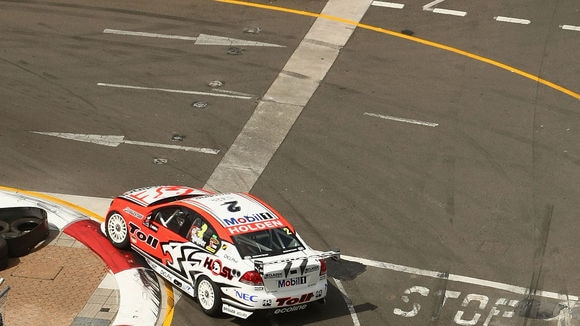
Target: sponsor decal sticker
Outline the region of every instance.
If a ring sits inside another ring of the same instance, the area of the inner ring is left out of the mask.
[[[307,283],[307,278],[304,276],[300,277],[292,278],[289,279],[281,280],[278,281],[278,288],[290,287]]]
[[[288,306],[306,302],[310,301],[314,296],[314,293],[310,292],[312,293],[303,294],[302,296],[298,297],[287,297],[277,298],[276,300],[277,306],[283,306],[287,305]]]

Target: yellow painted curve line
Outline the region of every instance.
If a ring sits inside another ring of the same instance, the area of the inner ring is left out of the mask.
[[[78,211],[83,214],[96,219],[102,222],[104,218],[97,214],[89,210],[82,207],[61,199],[48,195],[41,193],[14,188],[4,186],[0,186],[0,190],[3,190],[9,192],[18,193],[46,200]],[[163,326],[169,326],[172,320],[174,311],[174,297],[172,285],[165,281],[165,286],[167,294],[167,305],[169,308],[166,313],[164,319]]]
[[[580,100],[580,94],[561,86],[532,74],[491,59],[439,43],[430,41],[416,37],[385,29],[334,16],[275,6],[254,3],[236,0],[215,0],[213,1],[244,6],[253,7],[307,16],[331,20],[347,24],[404,39],[458,54],[478,61],[486,63],[522,76]]]

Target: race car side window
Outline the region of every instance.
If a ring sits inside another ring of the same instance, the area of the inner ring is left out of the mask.
[[[219,249],[220,241],[215,231],[207,221],[200,216],[194,219],[192,226],[188,234],[188,239],[193,243],[213,253],[214,253]]]
[[[164,207],[153,213],[153,217],[154,221],[160,224],[170,230],[174,232],[179,234],[186,231],[182,230],[188,230],[191,222],[187,217],[187,215],[183,208],[176,206],[171,206],[169,207]]]

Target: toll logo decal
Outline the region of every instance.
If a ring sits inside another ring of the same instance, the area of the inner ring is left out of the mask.
[[[312,293],[303,294],[302,296],[298,297],[287,297],[277,298],[276,300],[277,306],[287,306],[294,305],[298,303],[303,303],[308,302],[314,297],[314,293],[310,292]]]
[[[134,222],[129,222],[129,232],[130,234],[135,236],[138,240],[143,242],[150,246],[151,248],[156,249],[159,243],[159,241],[157,238],[150,234],[148,235],[142,231],[141,231],[140,227],[133,223]]]

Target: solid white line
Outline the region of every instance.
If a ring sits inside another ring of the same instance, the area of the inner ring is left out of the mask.
[[[496,289],[518,294],[525,295],[530,294],[530,289],[525,287],[516,286],[503,283],[485,280],[476,278],[421,269],[384,262],[377,261],[345,255],[341,255],[341,258],[347,260],[360,263],[364,265],[400,272],[440,279],[445,279],[457,282],[477,285]],[[546,291],[538,291],[533,294],[547,298],[560,300],[565,299],[565,300],[578,301],[580,298],[574,295],[562,294]]]
[[[194,41],[198,38],[194,37],[193,37],[173,35],[153,33],[143,32],[128,31],[112,29],[105,29],[104,28],[103,33],[109,34],[124,35],[134,36],[149,37],[159,38],[172,39],[186,40],[190,41]]]
[[[427,122],[418,120],[402,118],[391,116],[372,113],[365,112],[364,115],[381,118],[384,119],[401,122],[425,126],[434,127],[438,126],[439,124],[431,122]]]
[[[463,11],[454,10],[438,8],[436,8],[432,10],[435,13],[451,15],[458,16],[462,16],[460,17],[466,16],[467,12]]]
[[[205,188],[222,192],[233,191],[250,191],[262,173],[313,95],[339,55],[341,49],[348,41],[354,30],[349,28],[345,29],[343,23],[319,17],[315,21],[282,70],[258,103],[255,110],[206,183]],[[350,21],[359,22],[367,11],[373,0],[328,0],[321,14],[329,16],[341,17]]]
[[[423,10],[427,11],[431,11],[433,10],[432,7],[436,5],[445,1],[446,0],[436,0],[434,1],[429,3],[423,6]]]
[[[149,90],[167,92],[172,93],[176,93],[197,95],[201,95],[219,97],[224,97],[242,99],[251,99],[253,96],[245,96],[220,93],[215,93],[194,91],[178,90],[173,89],[157,88],[137,86],[125,85],[105,83],[97,83],[98,87],[99,86],[130,89],[143,90]]]
[[[568,25],[560,25],[560,28],[564,30],[579,31],[580,31],[580,26]]]
[[[374,1],[370,4],[373,6],[384,7],[398,9],[402,9],[404,8],[404,4],[391,2],[378,1]]]
[[[353,321],[353,325],[355,326],[359,326],[360,324],[359,320],[351,300],[345,290],[340,280],[333,278],[334,281],[337,287],[341,293],[349,311],[352,319]]]
[[[213,154],[215,155],[219,153],[219,150],[207,148],[193,147],[174,145],[167,144],[153,143],[138,141],[126,140],[121,141],[126,144],[129,144],[143,146],[163,148],[180,150],[187,151],[204,153],[209,154]]]
[[[497,21],[510,23],[525,24],[530,24],[531,22],[530,20],[517,18],[501,16],[497,16],[493,18]]]

